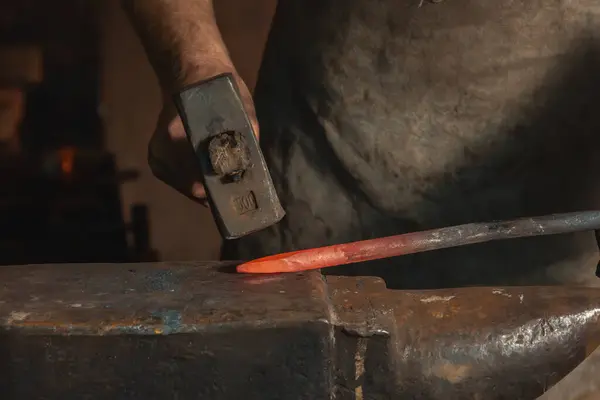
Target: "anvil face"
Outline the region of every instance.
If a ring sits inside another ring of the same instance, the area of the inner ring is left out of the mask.
[[[324,277],[318,272],[257,276],[231,274],[231,263],[159,263],[155,264],[52,265],[0,267],[0,318],[1,324],[0,347],[7,372],[0,374],[0,392],[7,398],[63,398],[158,399],[171,398],[236,399],[316,399],[425,398],[429,399],[498,398],[534,399],[557,383],[591,353],[600,341],[600,290],[561,287],[543,288],[477,288],[431,291],[394,291],[386,289],[382,280],[374,278]]]

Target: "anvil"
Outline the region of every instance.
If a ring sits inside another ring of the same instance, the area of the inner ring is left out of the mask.
[[[449,290],[403,291],[388,290],[378,277],[324,277],[317,271],[295,274],[250,276],[230,273],[230,263],[182,263],[10,266],[0,267],[1,362],[0,389],[4,399],[43,398],[78,399],[313,399],[374,399],[403,398],[426,399],[536,399],[578,399],[585,394],[599,393],[598,369],[600,356],[593,352],[600,341],[600,289],[565,287],[466,288]]]

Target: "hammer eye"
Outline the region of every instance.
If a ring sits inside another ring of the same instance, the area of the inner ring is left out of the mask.
[[[244,172],[251,167],[251,161],[250,152],[242,133],[232,131],[228,131],[214,136],[210,142],[208,148],[211,165],[215,173],[220,177],[233,182],[239,181],[242,177]]]

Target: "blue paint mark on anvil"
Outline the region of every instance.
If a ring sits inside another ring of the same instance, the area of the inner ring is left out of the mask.
[[[162,326],[159,328],[155,328],[155,333],[160,334],[169,334],[178,332],[182,325],[182,317],[180,312],[175,310],[166,310],[164,311],[157,311],[152,313],[153,320],[154,319],[162,321]]]

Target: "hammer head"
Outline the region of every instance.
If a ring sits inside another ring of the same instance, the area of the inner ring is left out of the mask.
[[[221,235],[226,239],[235,239],[263,229],[280,221],[286,215],[281,206],[261,150],[247,114],[243,106],[237,85],[231,74],[223,74],[186,88],[176,95],[174,100],[189,140],[198,159],[211,209]]]

